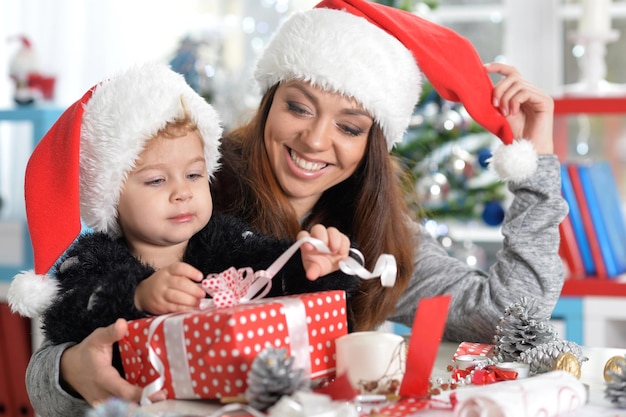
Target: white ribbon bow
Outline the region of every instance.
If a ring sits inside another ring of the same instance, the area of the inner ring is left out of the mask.
[[[255,272],[250,268],[236,269],[232,267],[218,274],[209,274],[202,282],[202,288],[213,298],[204,300],[199,308],[204,309],[214,306],[218,308],[229,307],[264,297],[271,288],[271,280],[301,246],[305,243],[311,243],[319,252],[330,253],[329,249],[321,240],[311,237],[305,237],[295,242],[265,270]],[[372,272],[363,267],[364,257],[360,251],[351,247],[350,252],[359,257],[361,263],[351,257],[347,257],[339,262],[340,270],[346,274],[358,276],[363,279],[370,279],[380,277],[382,286],[393,287],[397,273],[397,265],[394,256],[387,254],[382,254],[378,259]]]

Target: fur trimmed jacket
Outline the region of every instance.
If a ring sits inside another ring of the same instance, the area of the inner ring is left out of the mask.
[[[137,285],[155,272],[153,267],[142,263],[131,254],[123,238],[113,239],[103,233],[93,233],[80,236],[57,264],[55,277],[58,281],[58,294],[50,307],[43,313],[42,323],[45,336],[54,344],[81,341],[97,328],[112,324],[119,318],[131,320],[150,316],[134,307],[134,295]],[[222,272],[232,266],[236,268],[250,267],[255,271],[267,269],[293,242],[271,238],[253,231],[237,218],[214,214],[208,224],[189,241],[183,260],[206,274]],[[267,297],[331,290],[345,290],[348,302],[360,284],[360,278],[337,271],[311,282],[306,278],[299,250],[273,278],[271,289]],[[347,308],[349,322],[351,316]]]

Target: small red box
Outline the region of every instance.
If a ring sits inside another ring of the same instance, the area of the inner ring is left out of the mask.
[[[474,355],[479,356],[494,357],[494,345],[492,344],[477,343],[471,342],[461,342],[453,356],[453,358],[463,355]]]
[[[127,380],[144,388],[151,383],[151,389],[167,388],[168,398],[185,399],[210,399],[237,396],[245,393],[247,375],[253,360],[266,347],[286,347],[289,355],[295,358],[293,367],[309,369],[311,380],[335,374],[335,339],[347,333],[346,301],[344,291],[322,292],[264,299],[250,302],[233,307],[159,316],[130,321],[127,335],[118,343]]]

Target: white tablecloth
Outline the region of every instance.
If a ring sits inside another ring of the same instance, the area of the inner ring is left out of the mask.
[[[626,417],[626,410],[617,409],[604,398],[604,389],[605,385],[603,376],[604,366],[608,359],[617,355],[622,355],[626,354],[626,349],[599,348],[593,347],[584,347],[583,351],[589,359],[581,367],[581,381],[589,386],[589,400],[587,405],[575,411],[568,413],[565,417]],[[147,412],[147,417],[151,414],[155,417],[174,417],[201,416],[209,414],[220,408],[215,403],[200,401],[169,400],[142,407],[142,411]],[[450,375],[446,368],[452,363],[452,357],[458,345],[454,343],[442,343],[432,373],[433,378],[442,377],[448,379]],[[449,417],[454,414],[449,410],[424,410],[415,415],[419,417]]]

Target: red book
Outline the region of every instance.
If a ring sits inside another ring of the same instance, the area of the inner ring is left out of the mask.
[[[34,417],[35,413],[30,402],[26,388],[25,375],[32,351],[30,334],[31,334],[30,320],[13,313],[7,303],[0,303],[0,327],[2,330],[2,342],[4,346],[6,372],[3,377],[8,378],[10,382],[9,392],[13,401],[12,409],[9,409],[8,416]]]
[[[596,272],[595,277],[601,279],[607,279],[607,272],[600,245],[597,237],[596,232],[589,208],[584,189],[580,179],[579,170],[579,165],[571,163],[567,167],[576,198],[581,214],[582,220],[595,266]]]
[[[568,164],[562,164],[561,169],[562,193],[569,207],[569,212],[567,216],[573,229],[577,247],[581,257],[585,272],[585,277],[590,277],[595,276],[596,271],[588,240],[584,227],[580,210],[572,183],[568,171]]]
[[[581,254],[576,239],[576,237],[569,214],[563,220],[559,226],[560,240],[559,254],[564,261],[568,270],[566,276],[569,279],[583,279],[586,275],[585,269]]]

